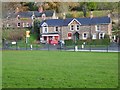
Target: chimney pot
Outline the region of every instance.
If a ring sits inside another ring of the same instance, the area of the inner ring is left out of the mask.
[[[38,8],[38,12],[41,13],[43,12],[43,7],[41,6]]]
[[[63,15],[63,19],[66,19],[66,15],[64,11]]]
[[[90,14],[90,18],[93,18],[93,11],[91,11]]]

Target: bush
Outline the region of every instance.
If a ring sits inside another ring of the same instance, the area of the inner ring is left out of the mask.
[[[66,13],[66,18],[72,18],[73,17],[72,14],[68,13],[67,15]]]
[[[7,30],[3,30],[2,33],[2,38],[4,38],[8,40],[18,41],[19,40],[25,39],[25,35],[26,31],[25,33],[26,30],[24,29],[20,30],[22,29],[16,29],[18,30],[13,29],[9,29]]]
[[[86,45],[109,45],[110,43],[110,39],[109,38],[105,38],[103,39],[99,39],[93,40],[89,39],[85,40],[77,40],[75,44],[73,40],[65,40],[65,45],[69,46],[70,45],[75,45],[73,44],[77,45],[81,45],[84,44],[84,41]]]
[[[74,41],[71,39],[69,40],[64,40],[65,44],[65,45],[70,46],[70,45],[74,45]]]

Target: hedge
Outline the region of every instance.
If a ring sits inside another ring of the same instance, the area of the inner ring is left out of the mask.
[[[84,40],[77,40],[75,44],[74,40],[65,40],[65,45],[69,46],[70,45],[81,45],[85,42],[86,45],[109,45],[110,43],[110,39],[106,38],[105,39],[101,39],[91,40],[90,39]]]

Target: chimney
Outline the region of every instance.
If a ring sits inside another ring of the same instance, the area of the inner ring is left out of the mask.
[[[64,11],[63,15],[63,19],[66,19],[66,15]]]
[[[57,19],[55,10],[53,13],[52,19]]]
[[[20,11],[18,7],[17,7],[15,11],[15,13],[21,12]]]
[[[44,12],[43,11],[43,7],[41,6],[39,6],[38,11],[40,13]]]
[[[108,16],[110,19],[111,15],[109,9],[108,12]]]
[[[43,12],[42,16],[42,20],[46,20],[46,16]]]
[[[109,12],[108,16],[110,19],[111,16]]]
[[[93,18],[93,11],[90,11],[90,18]]]

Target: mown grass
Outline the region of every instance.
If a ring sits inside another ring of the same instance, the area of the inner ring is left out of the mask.
[[[3,51],[2,55],[3,65],[2,69],[3,71],[3,88],[113,88],[118,86],[118,53],[105,53],[85,52],[74,52],[46,51]]]

